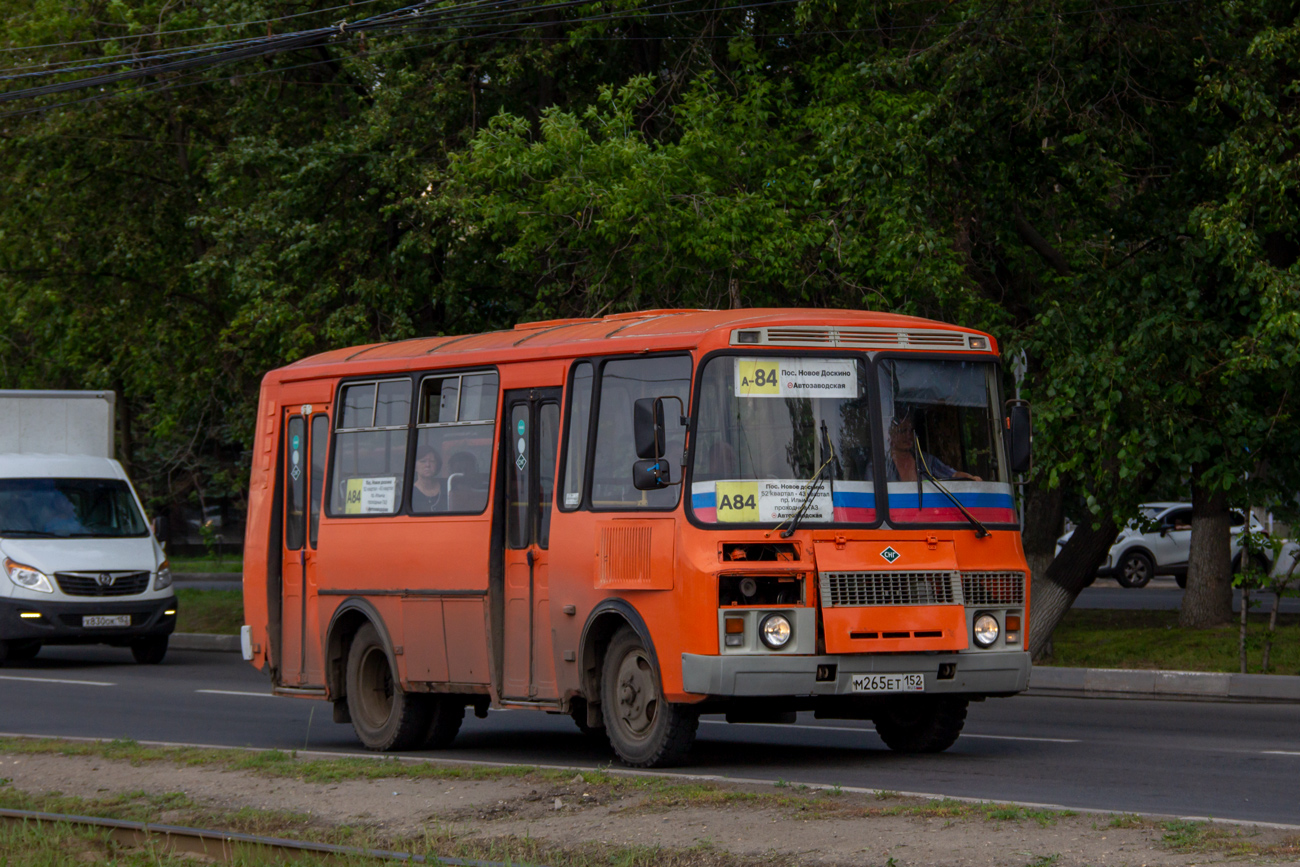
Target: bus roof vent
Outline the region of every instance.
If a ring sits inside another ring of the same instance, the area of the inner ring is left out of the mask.
[[[752,328],[737,329],[731,333],[731,345],[806,346],[839,347],[860,349],[923,348],[948,349],[967,349],[969,335],[963,332],[940,329],[900,329],[853,327],[834,328],[811,326],[793,326],[756,329]]]
[[[787,327],[783,328],[766,328],[766,342],[770,344],[797,345],[832,346],[836,345],[835,333],[833,329],[822,327]]]

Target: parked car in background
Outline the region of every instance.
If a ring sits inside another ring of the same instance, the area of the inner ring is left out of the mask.
[[[1134,589],[1144,587],[1156,574],[1173,575],[1180,587],[1185,587],[1191,537],[1192,504],[1183,502],[1143,503],[1141,507],[1142,520],[1132,522],[1119,533],[1104,564],[1098,571],[1099,576],[1114,577],[1121,586]],[[1246,525],[1247,517],[1234,509],[1231,513],[1231,551],[1233,572],[1239,571],[1241,559],[1240,536]],[[1265,532],[1263,525],[1252,514],[1249,519],[1253,532]],[[1056,549],[1057,555],[1072,535],[1072,531],[1058,539]],[[1142,529],[1153,524],[1155,528],[1149,531]]]

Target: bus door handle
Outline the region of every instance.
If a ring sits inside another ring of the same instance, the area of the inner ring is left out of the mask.
[[[535,563],[535,555],[533,550],[531,547],[527,550],[526,557],[526,561],[531,571]]]

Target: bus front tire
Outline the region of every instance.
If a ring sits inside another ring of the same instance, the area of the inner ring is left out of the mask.
[[[680,762],[692,747],[698,725],[698,714],[691,707],[669,703],[664,699],[661,680],[648,651],[639,637],[632,629],[625,627],[614,635],[605,653],[601,682],[601,709],[608,739],[615,752],[624,763],[634,767],[664,767]]]
[[[349,650],[346,671],[346,695],[348,708],[356,734],[366,748],[377,751],[401,751],[419,747],[430,737],[433,718],[433,706],[428,696],[409,694],[402,689],[379,634],[372,624],[366,623],[356,632]]]
[[[937,753],[946,750],[958,739],[967,715],[968,700],[963,699],[932,697],[893,699],[874,719],[876,732],[892,751],[904,753]]]
[[[168,649],[169,636],[163,636],[140,639],[131,643],[130,647],[134,660],[139,664],[160,664],[165,657]]]

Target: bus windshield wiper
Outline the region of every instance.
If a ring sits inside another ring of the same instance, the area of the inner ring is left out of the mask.
[[[804,498],[796,512],[789,520],[791,524],[780,534],[782,538],[789,538],[797,529],[800,523],[810,509],[816,493],[820,488],[822,474],[831,466],[835,459],[834,453],[823,420],[822,427],[822,433],[825,438],[827,457],[821,466],[817,469],[805,490]],[[831,488],[833,498],[833,471],[828,478]]]
[[[916,448],[918,459],[916,463],[921,472],[918,475],[918,483],[922,473],[954,504],[961,513],[976,529],[976,537],[981,538],[991,535],[987,528],[967,510],[951,492],[938,481],[929,468],[918,442]],[[922,505],[918,498],[918,509]]]
[[[40,530],[20,529],[0,529],[0,536],[7,536],[11,537],[25,536],[47,538],[65,538],[59,534]]]

